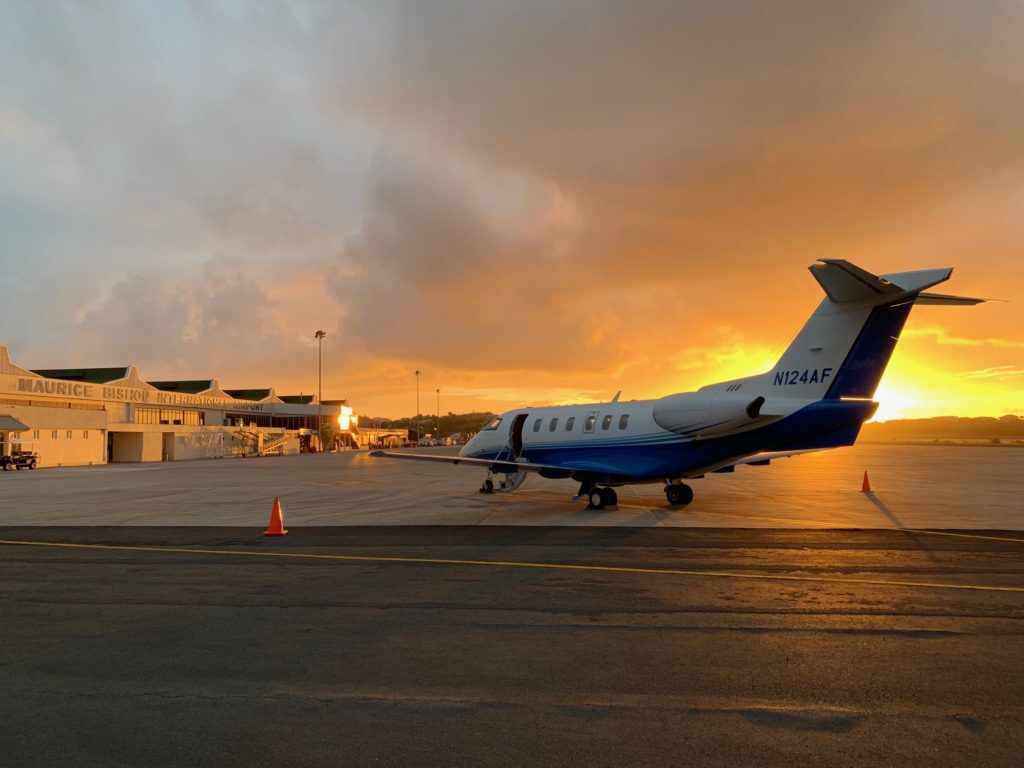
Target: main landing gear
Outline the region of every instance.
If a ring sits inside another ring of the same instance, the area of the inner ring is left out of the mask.
[[[609,506],[616,506],[618,501],[616,491],[610,487],[603,487],[599,488],[593,488],[588,495],[588,509],[599,510]]]
[[[670,483],[665,486],[665,492],[669,505],[676,507],[687,505],[692,502],[694,495],[691,487],[682,483]]]

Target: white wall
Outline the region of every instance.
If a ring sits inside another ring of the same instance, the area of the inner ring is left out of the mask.
[[[0,412],[12,416],[30,427],[28,431],[12,436],[13,439],[25,441],[33,444],[21,446],[26,450],[35,450],[39,455],[39,466],[67,466],[106,463],[106,415],[105,411],[9,405],[5,405]]]

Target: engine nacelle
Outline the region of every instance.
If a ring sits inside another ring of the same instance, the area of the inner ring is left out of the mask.
[[[766,400],[763,396],[752,397],[748,394],[741,395],[735,392],[704,392],[681,393],[664,397],[657,401],[653,409],[653,418],[658,425],[669,431],[693,437],[709,436],[735,430],[759,420],[761,408]]]

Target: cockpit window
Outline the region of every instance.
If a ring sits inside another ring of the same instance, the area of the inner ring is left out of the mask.
[[[502,417],[496,417],[483,428],[484,431],[491,430],[496,430],[502,422]]]

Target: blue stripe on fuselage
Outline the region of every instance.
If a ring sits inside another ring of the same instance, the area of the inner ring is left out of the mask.
[[[523,454],[532,462],[571,469],[576,479],[625,482],[689,476],[711,465],[763,451],[794,450],[806,448],[827,448],[852,445],[863,422],[873,415],[876,403],[860,401],[823,400],[808,405],[791,415],[764,427],[725,437],[681,442],[619,445],[592,445],[582,441],[574,445],[544,446],[528,446]],[[474,454],[476,458],[496,458],[498,451],[492,450]]]
[[[826,399],[838,399],[842,397],[852,397],[869,398],[873,396],[889,361],[913,304],[916,295],[893,306],[877,306],[869,316],[846,358],[837,373],[825,396]]]

